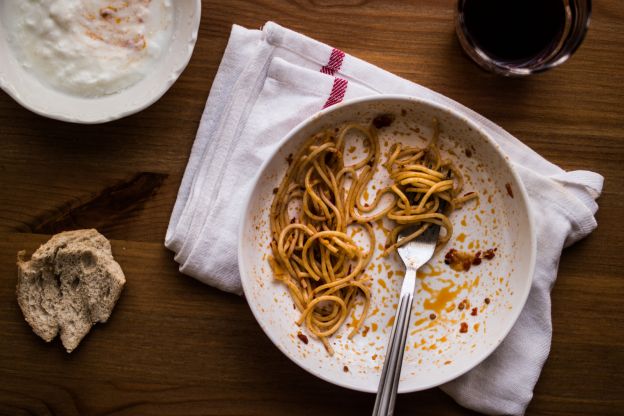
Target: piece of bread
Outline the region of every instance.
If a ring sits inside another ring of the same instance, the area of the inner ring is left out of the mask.
[[[49,343],[60,332],[62,342],[68,353],[74,350],[96,322],[106,322],[110,315],[120,295],[125,283],[125,277],[120,266],[113,258],[109,241],[94,229],[63,232],[54,236],[35,251],[28,261],[25,251],[19,251],[17,261],[18,274],[17,291],[17,300],[25,318],[35,333]]]

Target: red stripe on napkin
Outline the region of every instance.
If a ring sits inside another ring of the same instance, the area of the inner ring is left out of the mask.
[[[320,72],[330,75],[335,75],[335,73],[339,71],[342,65],[345,54],[343,51],[334,48],[331,53],[329,60],[327,64],[321,68]]]
[[[341,102],[344,98],[348,84],[347,80],[340,78],[335,78],[331,92],[329,97],[322,108],[326,108],[333,105]]]

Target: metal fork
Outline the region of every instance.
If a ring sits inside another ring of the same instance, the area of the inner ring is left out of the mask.
[[[397,248],[399,255],[406,267],[405,276],[402,285],[399,302],[392,330],[382,371],[373,412],[373,416],[388,416],[393,414],[408,331],[416,279],[416,271],[429,261],[434,253],[440,230],[440,226],[432,224],[425,232],[413,240]],[[410,234],[414,229],[408,229],[399,234],[399,240]]]

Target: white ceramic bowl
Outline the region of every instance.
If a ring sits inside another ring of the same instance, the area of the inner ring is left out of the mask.
[[[190,60],[196,40],[201,16],[201,0],[176,0],[172,2],[174,6],[174,17],[172,37],[169,47],[159,59],[156,67],[141,80],[135,84],[117,93],[108,96],[93,98],[85,98],[69,95],[49,87],[23,68],[18,62],[5,33],[6,28],[0,18],[0,87],[20,104],[35,113],[51,118],[69,122],[89,124],[109,122],[133,114],[144,109],[154,103],[170,88],[180,75]],[[5,3],[14,0],[0,0],[0,17]]]
[[[371,268],[366,271],[373,278],[371,316],[364,322],[368,330],[348,341],[346,325],[331,341],[336,354],[329,356],[320,342],[295,324],[298,314],[284,285],[274,280],[267,258],[270,254],[269,210],[273,195],[287,168],[286,156],[295,152],[304,140],[320,130],[347,122],[369,123],[375,115],[391,112],[398,119],[380,135],[384,150],[397,139],[407,144],[422,144],[430,136],[432,116],[440,120],[442,152],[456,161],[465,175],[465,190],[480,192],[479,203],[470,203],[450,216],[455,228],[453,237],[446,248],[433,258],[417,285],[399,392],[410,392],[438,386],[459,376],[474,367],[494,351],[510,330],[522,310],[530,289],[535,260],[535,235],[523,184],[496,143],[471,122],[452,111],[427,101],[399,96],[377,96],[344,103],[322,111],[293,129],[263,166],[250,193],[242,220],[239,238],[239,264],[245,296],[259,324],[275,345],[294,362],[312,374],[340,386],[367,392],[376,392],[401,282],[400,272],[405,269],[397,259],[378,259],[376,254]],[[449,247],[473,252],[497,246],[496,257],[459,274],[443,263],[444,254]],[[471,306],[462,310],[456,308],[462,299],[469,299]],[[305,345],[296,335],[299,330],[308,335],[309,343]],[[459,333],[460,322],[468,323],[468,333]],[[472,307],[477,307],[477,316],[471,316]],[[429,318],[431,312],[438,316],[433,322]],[[384,241],[382,233],[377,241]]]

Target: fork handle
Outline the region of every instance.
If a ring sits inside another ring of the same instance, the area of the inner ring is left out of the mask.
[[[393,415],[403,358],[410,320],[413,297],[414,282],[411,286],[411,290],[402,290],[392,330],[382,371],[373,412],[373,416],[388,416]],[[405,287],[405,280],[415,280],[416,271],[410,268],[406,272],[404,280],[404,289]]]

